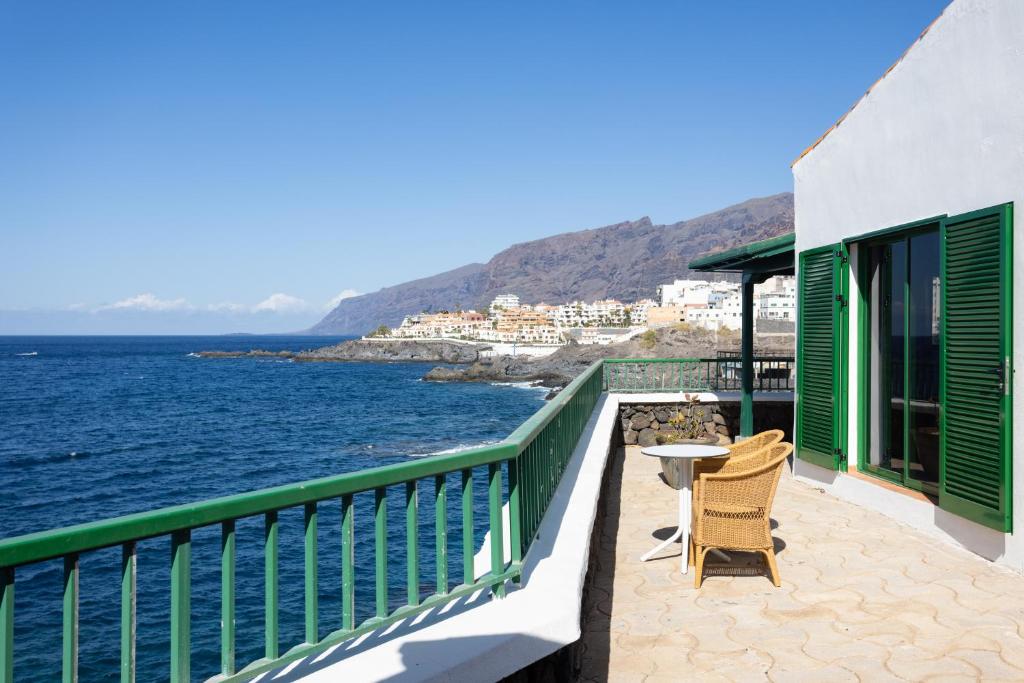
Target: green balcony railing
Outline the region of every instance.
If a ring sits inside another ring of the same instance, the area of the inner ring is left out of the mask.
[[[208,527],[220,528],[220,672],[212,681],[242,681],[446,602],[484,590],[503,598],[509,581],[518,581],[522,566],[570,458],[603,391],[634,392],[737,389],[740,383],[739,359],[619,359],[596,362],[503,441],[490,446],[68,527],[0,540],[0,683],[14,681],[15,584],[19,568],[48,561],[63,560],[62,631],[62,676],[65,681],[78,680],[80,556],[107,548],[120,547],[120,681],[130,683],[136,679],[137,545],[157,537],[169,539],[170,679],[175,683],[191,680],[191,631],[192,533]],[[264,656],[238,667],[236,660],[236,596],[238,592],[236,523],[254,518],[262,521]],[[303,510],[303,547],[285,551],[303,556],[304,640],[281,651],[279,580],[279,514],[294,509]],[[340,501],[341,576],[336,578],[342,604],[336,629],[320,637],[319,611],[318,536],[320,505]],[[355,597],[356,573],[355,495],[372,493],[373,615],[358,619]],[[395,606],[389,599],[389,537],[388,497],[397,497],[404,508],[406,603]],[[490,535],[490,571],[477,575],[474,563],[474,476],[486,467],[487,525]],[[420,489],[429,492],[435,520],[435,580],[432,592],[424,592],[420,536]],[[792,388],[792,358],[759,358],[755,360],[755,389],[784,390]],[[460,521],[461,583],[455,584],[448,577],[449,527]],[[508,505],[510,554],[504,552],[503,508]],[[448,491],[449,478],[461,482],[458,491]],[[449,508],[449,496],[457,497],[457,503]]]
[[[611,392],[640,393],[683,391],[740,391],[742,387],[741,359],[737,356],[721,355],[716,358],[636,359],[607,359],[604,364],[604,389]],[[757,391],[792,391],[794,384],[794,359],[790,357],[765,357],[753,358],[754,379],[753,388]]]
[[[205,527],[220,526],[220,618],[221,671],[212,681],[241,681],[432,607],[485,589],[502,598],[508,582],[518,580],[523,562],[572,453],[602,391],[601,361],[590,367],[507,438],[498,444],[448,455],[444,455],[0,540],[0,683],[14,681],[15,586],[19,567],[63,558],[62,640],[62,680],[77,681],[79,642],[79,557],[101,549],[120,546],[120,681],[135,681],[138,542],[159,536],[170,540],[170,681],[190,681],[191,641],[191,533]],[[236,666],[236,521],[255,517],[263,519],[264,657]],[[303,509],[304,532],[302,549],[287,549],[304,557],[304,641],[281,652],[279,628],[279,513],[294,508]],[[318,505],[340,500],[342,569],[338,585],[342,606],[338,627],[323,638],[319,636]],[[374,615],[357,622],[355,603],[355,572],[354,495],[373,491]],[[404,489],[407,598],[405,605],[391,607],[388,585],[388,497]],[[431,482],[435,518],[436,589],[424,597],[421,585],[419,527],[419,481]],[[488,525],[490,536],[490,571],[477,577],[474,566],[473,469],[486,467]],[[448,575],[448,495],[461,496],[462,582],[451,588]],[[503,507],[509,509],[510,557],[504,553]],[[461,478],[461,491],[448,492],[449,475]]]

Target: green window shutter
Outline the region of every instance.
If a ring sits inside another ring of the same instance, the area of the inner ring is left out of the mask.
[[[841,388],[842,348],[842,316],[846,301],[844,289],[846,253],[842,246],[837,245],[801,252],[798,285],[797,369],[798,373],[796,404],[796,457],[830,469],[839,469],[843,425]]]
[[[1001,531],[1011,532],[1011,419],[1012,352],[1011,325],[1012,220],[1009,204],[942,220],[942,254],[943,294],[942,313],[941,450],[939,506],[945,510]]]

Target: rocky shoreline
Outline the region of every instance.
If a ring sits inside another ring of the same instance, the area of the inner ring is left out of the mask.
[[[214,359],[235,358],[269,358],[288,359],[298,362],[438,362],[452,364],[472,364],[480,358],[480,352],[491,347],[483,345],[463,343],[452,341],[386,340],[367,340],[359,339],[344,342],[339,344],[295,352],[291,351],[270,351],[259,349],[244,351],[201,351],[195,354],[202,358]]]
[[[436,367],[424,376],[425,381],[439,381],[532,382],[555,389],[562,388],[596,361],[606,358],[688,358],[715,357],[717,350],[738,348],[738,339],[730,340],[716,339],[713,333],[702,329],[679,326],[659,329],[617,344],[584,346],[571,342],[550,355],[539,358],[503,356],[481,358],[464,368]],[[759,344],[758,352],[792,353],[792,338],[786,341]]]
[[[428,362],[445,364],[433,368],[423,376],[424,381],[449,382],[530,383],[552,389],[549,399],[596,361],[606,358],[688,358],[715,357],[717,350],[738,348],[738,339],[723,339],[706,330],[680,326],[651,331],[618,344],[604,345],[581,345],[571,342],[550,355],[541,357],[519,356],[485,356],[482,352],[490,350],[491,346],[456,341],[359,339],[314,349],[295,352],[254,349],[247,351],[201,351],[195,355],[204,358],[271,358],[288,359],[298,362]],[[757,352],[792,354],[792,337],[758,343]]]

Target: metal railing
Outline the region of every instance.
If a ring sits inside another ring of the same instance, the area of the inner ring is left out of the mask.
[[[15,576],[21,566],[63,560],[62,631],[62,679],[69,682],[78,680],[80,556],[120,545],[120,681],[131,683],[136,676],[137,543],[160,536],[170,540],[170,680],[176,683],[191,679],[191,555],[193,530],[220,526],[220,673],[211,680],[241,681],[430,608],[486,589],[503,598],[507,582],[519,579],[521,567],[571,455],[602,392],[602,363],[598,360],[503,441],[495,445],[220,498],[0,540],[0,683],[14,681]],[[236,667],[236,521],[255,517],[263,520],[264,656]],[[282,652],[279,625],[279,513],[292,508],[303,509],[304,640]],[[339,584],[342,605],[338,628],[320,638],[318,555],[319,504],[340,499],[342,568]],[[355,598],[355,494],[373,493],[373,616],[358,621]],[[389,564],[388,495],[404,495],[407,598],[404,605],[391,608],[388,585]],[[435,521],[436,587],[424,597],[419,560],[419,482],[431,481]],[[473,469],[486,467],[488,525],[490,536],[490,571],[476,577],[474,562]],[[461,477],[461,521],[462,581],[452,588],[448,576],[448,475]],[[503,506],[509,510],[510,557],[504,553]]]
[[[219,526],[220,620],[220,673],[210,680],[240,682],[422,611],[486,589],[503,598],[507,582],[518,580],[521,567],[570,458],[603,390],[632,392],[740,389],[740,360],[720,359],[622,359],[597,361],[502,442],[464,451],[0,540],[0,683],[14,681],[15,578],[20,567],[53,561],[63,561],[61,669],[64,681],[78,680],[80,557],[106,548],[120,547],[120,605],[120,681],[130,683],[136,679],[138,543],[159,537],[170,540],[169,679],[176,683],[191,679],[192,534],[195,530]],[[236,524],[254,518],[262,521],[263,656],[238,667],[236,661],[236,597],[238,593]],[[279,574],[279,515],[291,509],[303,510],[303,641],[281,650]],[[321,505],[329,501],[340,502],[341,603],[338,627],[321,637],[319,617],[318,531]],[[360,619],[356,604],[355,495],[372,496],[372,616]],[[389,540],[399,540],[389,531],[388,496],[404,506],[405,601],[397,607],[389,598]],[[487,524],[490,535],[490,571],[476,575],[474,525],[474,470],[486,468]],[[424,593],[420,537],[420,488],[429,493],[434,513],[434,586]],[[755,389],[787,390],[792,388],[792,358],[756,358]],[[457,496],[461,530],[461,583],[453,585],[448,576],[449,495]],[[508,505],[510,555],[504,553],[503,508]],[[459,481],[458,490],[449,492],[449,478]]]
[[[742,389],[742,365],[739,356],[721,355],[716,358],[636,359],[607,359],[604,366],[604,387],[608,392],[643,393],[681,391],[738,391]],[[792,391],[794,386],[794,359],[790,357],[757,356],[753,359],[754,379],[754,391]]]

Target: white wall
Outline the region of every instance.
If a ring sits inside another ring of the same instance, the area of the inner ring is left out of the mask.
[[[943,214],[953,215],[1008,202],[1015,202],[1014,307],[1014,367],[1024,368],[1024,212],[1024,0],[955,0],[922,38],[822,142],[794,165],[796,253],[880,229]],[[956,526],[960,532],[952,537],[981,554],[1024,571],[1024,380],[1014,381],[1013,398],[1014,465],[1013,500],[1015,536],[1006,536],[970,522],[965,527],[935,514],[934,530],[941,535]],[[856,457],[854,410],[850,410],[850,461]],[[856,336],[851,333],[850,378],[856,377]],[[888,494],[889,503],[879,503],[869,496],[860,502],[887,509],[899,494]],[[824,472],[800,462],[798,469],[821,480]],[[850,382],[849,403],[857,406],[856,382]],[[856,310],[850,310],[851,332],[855,333]],[[851,273],[851,291],[855,291],[855,269]],[[924,524],[925,516],[913,517]]]

